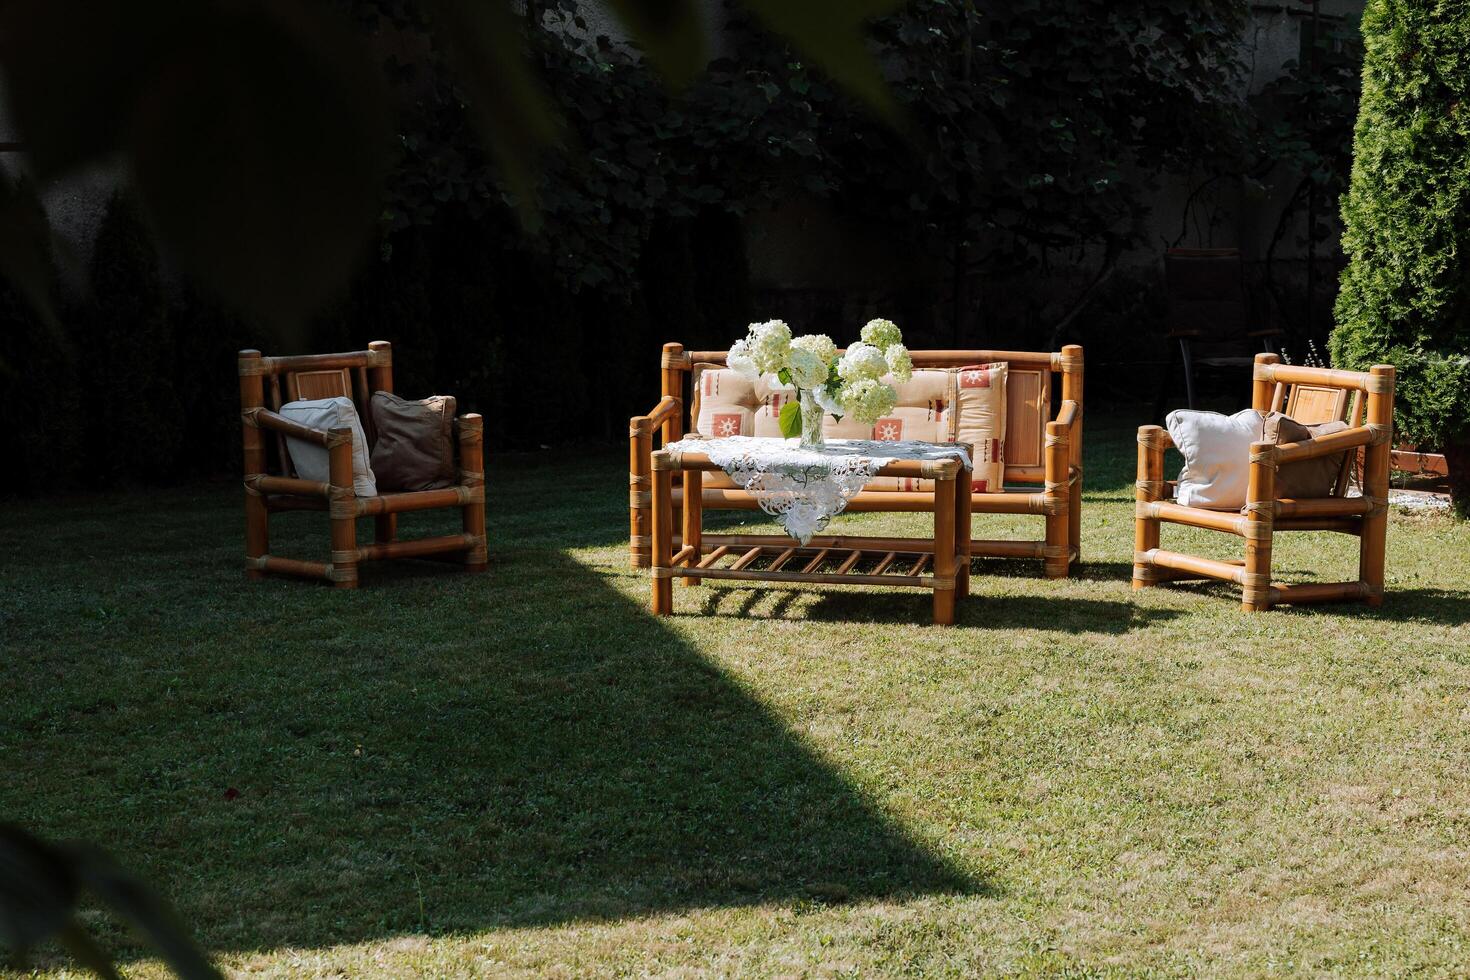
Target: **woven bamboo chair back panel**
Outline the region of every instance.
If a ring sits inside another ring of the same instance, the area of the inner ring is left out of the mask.
[[[1051,371],[1019,367],[1012,365],[1007,373],[1007,411],[1004,449],[1006,466],[1027,467],[1040,467],[1044,465],[1044,450],[1045,426],[1050,414],[1051,392]]]
[[[289,400],[310,400],[353,395],[348,369],[337,369],[293,372],[286,374],[286,386],[289,393]]]
[[[1342,420],[1347,413],[1350,393],[1347,389],[1329,386],[1297,383],[1291,386],[1284,413],[1302,424],[1316,424],[1324,422]]]
[[[1353,426],[1361,425],[1364,407],[1361,393],[1336,386],[1317,384],[1298,383],[1288,386],[1279,386],[1273,397],[1273,409],[1281,411],[1291,418],[1305,425],[1344,420]],[[1361,454],[1361,450],[1346,454],[1333,491],[1333,496],[1343,496],[1349,487],[1353,473],[1358,469]],[[1283,387],[1288,387],[1290,394],[1284,396]]]

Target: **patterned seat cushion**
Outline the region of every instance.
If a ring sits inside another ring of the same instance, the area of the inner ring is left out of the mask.
[[[1002,489],[1004,462],[1003,443],[1006,421],[1006,363],[996,363],[953,369],[917,369],[909,382],[892,383],[899,401],[890,415],[869,426],[827,417],[823,428],[828,439],[918,440],[934,442],[966,442],[974,446],[975,464],[971,488],[976,492],[997,492]],[[695,431],[707,437],[742,435],[779,438],[779,412],[797,393],[763,378],[754,382],[731,370],[711,364],[698,364],[693,367]],[[879,475],[864,489],[879,491],[933,491],[933,481]],[[733,489],[734,485],[723,472],[705,473],[705,486]]]

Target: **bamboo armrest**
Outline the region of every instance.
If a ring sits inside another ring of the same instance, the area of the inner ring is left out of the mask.
[[[351,430],[343,428],[329,431],[303,425],[264,408],[254,408],[245,413],[258,427],[282,433],[287,436],[330,448],[342,438],[351,439]]]
[[[630,428],[635,436],[640,433],[650,433],[668,419],[677,416],[681,408],[680,400],[671,396],[664,396],[657,405],[648,415],[635,417],[631,420]]]
[[[1334,455],[1355,448],[1373,444],[1378,434],[1373,429],[1366,427],[1348,429],[1300,442],[1276,444],[1275,449],[1277,463],[1285,463]]]

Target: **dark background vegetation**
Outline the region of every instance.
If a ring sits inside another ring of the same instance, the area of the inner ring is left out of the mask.
[[[1146,242],[1149,201],[1165,174],[1197,173],[1201,200],[1222,183],[1259,181],[1278,168],[1301,175],[1261,274],[1278,316],[1292,319],[1300,302],[1273,270],[1274,245],[1300,232],[1309,197],[1320,214],[1309,236],[1325,242],[1347,167],[1356,97],[1357,46],[1324,43],[1319,64],[1296,66],[1253,101],[1243,97],[1239,46],[1246,4],[1021,0],[988,8],[942,0],[916,0],[869,31],[899,110],[884,121],[737,9],[726,10],[714,61],[686,87],[671,90],[665,78],[601,36],[567,0],[528,3],[522,22],[532,60],[563,119],[565,152],[542,154],[531,205],[472,134],[474,103],[447,65],[421,4],[400,0],[340,0],[375,47],[398,109],[397,158],[386,186],[376,240],[347,290],[304,327],[233,317],[151,245],[140,210],[125,193],[113,200],[92,256],[85,295],[58,294],[58,324],[36,318],[8,288],[0,297],[0,359],[12,372],[0,392],[0,452],[21,462],[17,487],[35,489],[97,481],[159,482],[229,472],[238,464],[234,351],[254,345],[271,352],[355,349],[378,337],[394,341],[398,390],[409,395],[455,392],[463,408],[485,413],[491,451],[620,438],[627,418],[656,392],[657,346],[666,339],[722,349],[748,320],[776,316],[841,338],[864,311],[838,291],[763,292],[751,285],[748,218],[793,198],[809,199],[894,241],[910,261],[861,300],[903,324],[911,346],[1050,347],[1081,340],[1092,363],[1137,361],[1141,344],[1158,344],[1162,298],[1156,270],[1131,268],[1123,259]],[[1320,340],[1326,325],[1296,320],[1304,337]],[[1100,373],[1091,388],[1097,398],[1117,393]]]

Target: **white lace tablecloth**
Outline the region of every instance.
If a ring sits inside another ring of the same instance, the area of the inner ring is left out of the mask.
[[[913,441],[829,440],[824,447],[802,447],[796,439],[736,436],[724,438],[686,438],[664,447],[674,458],[685,451],[701,452],[755,498],[762,510],[777,519],[791,536],[805,546],[888,463],[901,460],[932,461],[959,460],[967,472],[973,467],[967,450],[962,446]]]

